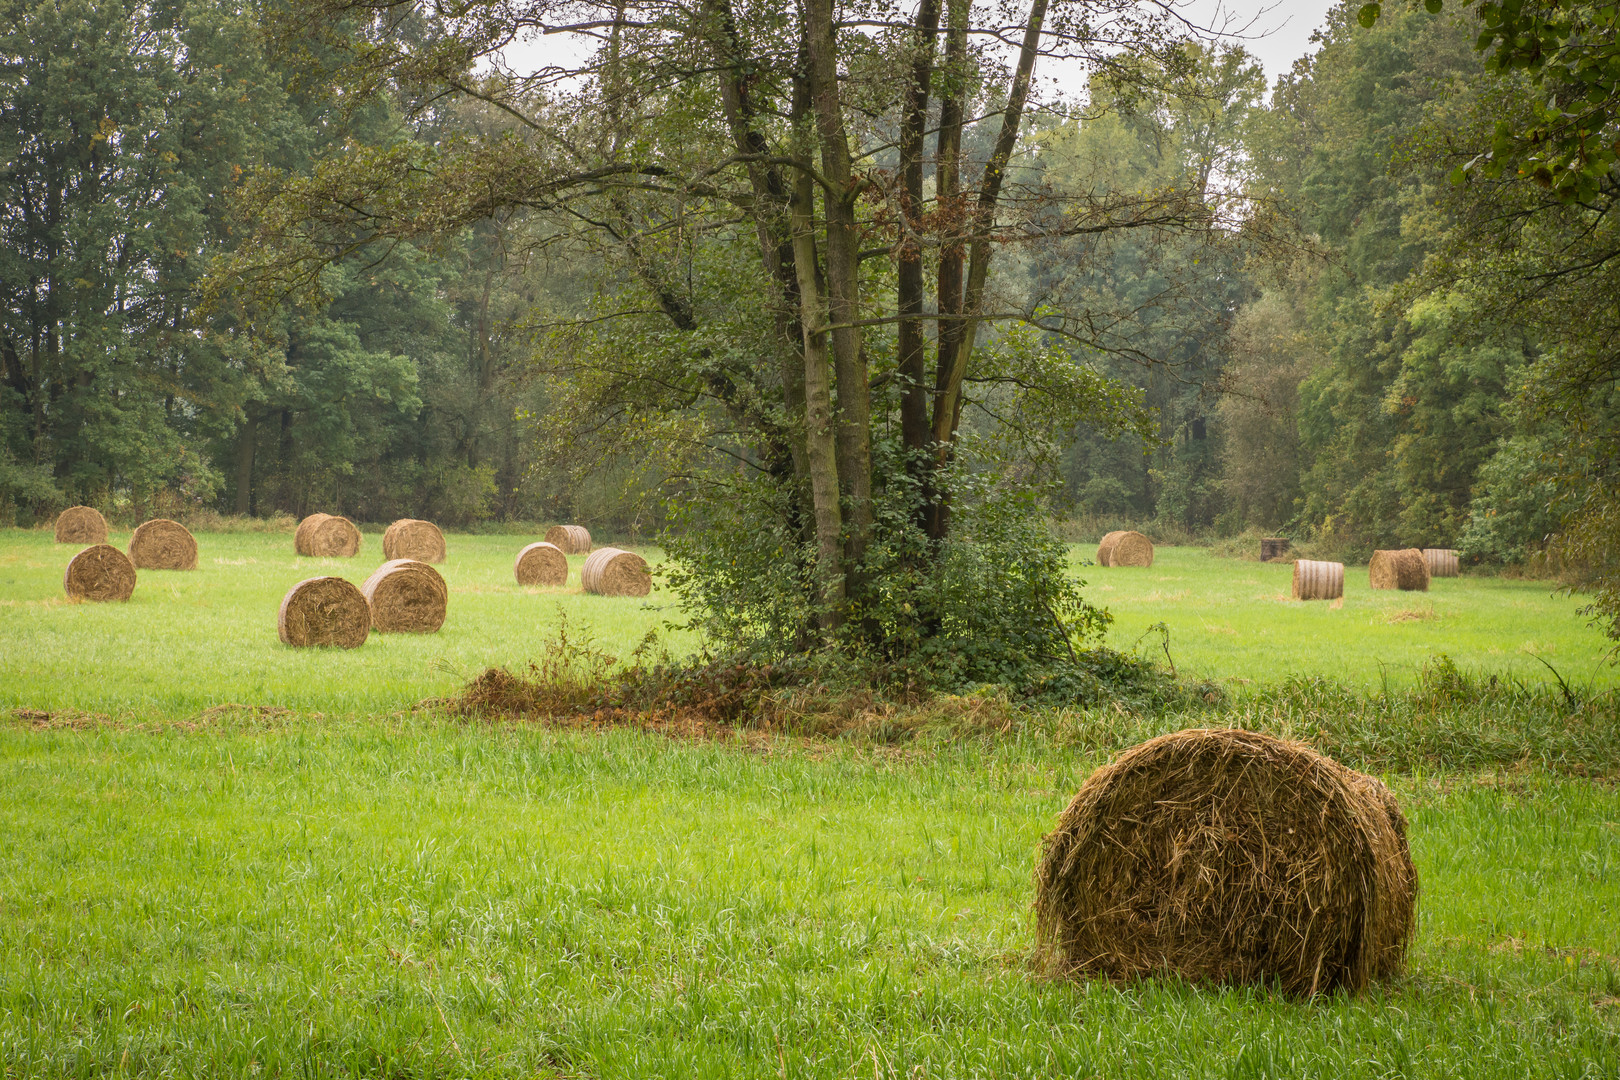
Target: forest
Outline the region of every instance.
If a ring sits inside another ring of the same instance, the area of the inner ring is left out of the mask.
[[[823,600],[918,563],[897,518],[938,543],[954,512],[969,532],[1046,519],[1195,539],[1281,534],[1332,557],[1364,558],[1376,546],[1457,546],[1466,565],[1564,574],[1612,613],[1620,517],[1620,236],[1614,223],[1616,59],[1613,19],[1591,4],[1524,5],[1548,34],[1590,32],[1601,47],[1564,61],[1514,35],[1518,4],[1339,5],[1304,56],[1271,86],[1243,46],[1119,4],[1055,5],[1020,43],[962,5],[850,6],[820,39],[771,5],[462,5],[5,0],[0,41],[0,522],[28,525],[77,502],[125,515],[299,515],[319,506],[371,522],[418,515],[461,529],[517,521],[585,519],[607,534],[666,536],[723,528],[804,545],[806,566],[841,550],[848,581],[811,569]],[[561,27],[585,36],[589,59],[517,65],[527,35]],[[725,37],[756,67],[729,83],[697,54]],[[750,478],[793,476],[792,508]],[[704,563],[691,571],[699,587],[742,593]],[[1031,80],[1029,68],[1062,62],[1063,80]],[[834,416],[818,457],[817,400]],[[813,301],[829,314],[825,334],[803,320]],[[844,93],[836,117],[821,106],[829,85]]]

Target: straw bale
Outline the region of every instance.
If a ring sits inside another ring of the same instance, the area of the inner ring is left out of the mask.
[[[517,583],[524,585],[560,586],[567,582],[568,566],[566,555],[557,545],[544,541],[529,544],[520,550],[513,565]]]
[[[1106,567],[1110,565],[1109,559],[1114,546],[1120,537],[1124,536],[1127,530],[1115,530],[1104,535],[1099,544],[1096,560],[1097,565]]]
[[[581,580],[584,590],[589,593],[611,596],[647,596],[650,591],[650,575],[646,561],[638,554],[607,546],[593,552],[587,559],[582,569]]]
[[[1442,577],[1459,577],[1459,565],[1458,554],[1455,549],[1427,548],[1421,550],[1431,578]]]
[[[195,538],[183,525],[168,519],[151,519],[137,527],[131,537],[129,544],[129,557],[137,569],[192,570],[197,568],[198,548]]]
[[[447,556],[445,539],[439,528],[431,522],[414,519],[399,519],[389,526],[383,537],[383,548],[385,560],[409,559],[430,563],[443,563]]]
[[[370,607],[372,627],[381,632],[433,633],[439,630],[446,618],[448,591],[444,578],[429,564],[420,560],[396,559],[384,563],[361,585],[361,592]]]
[[[362,537],[357,527],[347,519],[340,516],[317,513],[308,516],[301,521],[295,533],[295,551],[301,555],[317,557],[351,557],[357,554],[362,544]]]
[[[1428,591],[1430,578],[1429,571],[1420,549],[1375,550],[1369,565],[1369,576],[1371,587],[1375,589],[1397,589],[1407,591]]]
[[[1292,598],[1300,600],[1333,600],[1342,598],[1344,594],[1344,567],[1342,563],[1310,560],[1295,560],[1293,569]]]
[[[1173,974],[1197,983],[1275,985],[1293,996],[1360,988],[1400,970],[1413,925],[1417,882],[1404,841],[1404,820],[1387,789],[1304,746],[1258,733],[1230,730],[1188,730],[1152,739],[1095,771],[1064,811],[1037,867],[1035,907],[1040,959],[1051,972],[1128,979]]]
[[[59,515],[55,523],[55,542],[85,545],[98,545],[107,543],[108,525],[101,513],[94,508],[80,505],[68,508]]]
[[[281,642],[294,646],[338,646],[344,648],[356,648],[367,640],[371,622],[371,612],[365,596],[351,582],[339,577],[327,576],[307,579],[294,585],[283,598],[278,614],[278,631]]]
[[[69,599],[76,601],[128,601],[133,593],[137,576],[135,566],[123,552],[109,545],[99,544],[84,548],[70,560],[64,572],[64,589]]]
[[[1268,537],[1260,539],[1260,561],[1267,562],[1281,559],[1288,551],[1291,545],[1291,539],[1280,537]]]
[[[1150,567],[1154,559],[1154,545],[1144,534],[1128,530],[1119,536],[1110,550],[1108,565],[1112,567]]]
[[[591,553],[592,539],[589,532],[585,527],[574,525],[557,525],[548,529],[545,535],[545,541],[557,547],[566,555]]]

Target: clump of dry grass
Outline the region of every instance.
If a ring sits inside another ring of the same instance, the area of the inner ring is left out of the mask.
[[[1126,979],[1172,974],[1200,983],[1278,985],[1288,994],[1307,996],[1342,988],[1353,992],[1399,971],[1414,922],[1417,879],[1406,847],[1404,819],[1388,790],[1303,745],[1250,731],[1194,729],[1161,736],[1128,751],[1090,776],[1048,837],[1035,875],[1038,960],[1049,972]]]

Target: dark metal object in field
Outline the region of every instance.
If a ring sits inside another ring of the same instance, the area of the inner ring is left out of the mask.
[[[88,545],[106,544],[108,536],[108,525],[99,511],[89,506],[75,506],[63,511],[55,521],[55,542]]]
[[[351,557],[356,555],[362,544],[362,537],[357,527],[346,518],[317,512],[301,520],[295,533],[295,552],[300,555],[319,557]]]
[[[197,568],[198,548],[195,538],[183,525],[168,519],[151,519],[137,527],[131,537],[129,545],[129,556],[136,569],[193,570]]]
[[[391,524],[385,532],[383,539],[384,558],[388,561],[407,559],[430,563],[443,563],[447,556],[446,541],[440,529],[431,522],[414,519],[400,519]]]
[[[1369,578],[1372,589],[1397,589],[1407,591],[1427,591],[1430,583],[1430,573],[1422,552],[1418,549],[1375,550],[1369,565]]]
[[[278,613],[278,633],[282,642],[295,646],[338,646],[344,648],[356,648],[367,640],[371,624],[371,612],[365,596],[351,583],[343,578],[329,576],[307,579],[294,585],[285,596]]]
[[[522,585],[560,586],[566,583],[568,571],[566,555],[557,545],[543,541],[529,544],[520,550],[514,564],[514,573],[517,582]]]
[[[443,626],[447,611],[448,589],[443,577],[427,562],[408,559],[395,559],[384,563],[365,580],[360,590],[370,609],[370,625],[380,632],[435,633]]]
[[[64,571],[64,588],[69,599],[77,601],[128,601],[132,595],[136,582],[136,568],[129,558],[116,548],[105,544],[97,544],[86,548],[74,556]]]
[[[592,538],[586,527],[575,525],[556,525],[548,529],[545,535],[545,541],[557,547],[565,554],[589,554],[592,547]]]
[[[1400,972],[1415,920],[1416,876],[1407,847],[1405,821],[1394,798],[1380,782],[1342,766],[1304,745],[1244,730],[1187,730],[1142,743],[1091,774],[1048,837],[1035,875],[1038,958],[1049,972],[1129,979],[1169,974],[1202,983],[1276,985],[1288,994],[1306,996],[1338,989],[1356,991]]]
[[[593,552],[582,567],[581,582],[586,592],[610,596],[647,596],[650,591],[650,575],[646,561],[639,554],[610,547]]]
[[[1271,537],[1273,538],[1262,538],[1260,542],[1260,561],[1265,562],[1280,559],[1287,553],[1291,543],[1289,538]]]

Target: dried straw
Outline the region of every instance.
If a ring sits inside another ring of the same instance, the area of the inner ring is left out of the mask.
[[[441,575],[429,563],[407,559],[396,559],[384,563],[361,585],[361,592],[370,608],[372,627],[381,632],[433,633],[439,630],[446,618],[448,589]]]
[[[1120,538],[1126,534],[1127,530],[1116,530],[1105,534],[1099,544],[1096,560],[1097,565],[1106,567],[1110,565],[1109,558],[1115,544]]]
[[[192,570],[197,568],[198,548],[195,538],[183,525],[168,519],[151,519],[137,527],[131,537],[129,544],[129,556],[137,569]]]
[[[543,541],[530,544],[521,549],[515,560],[514,571],[517,582],[522,585],[561,586],[566,583],[568,571],[567,557],[557,545]]]
[[[1310,560],[1295,560],[1293,569],[1292,598],[1300,600],[1332,600],[1342,598],[1344,594],[1344,567],[1342,563]]]
[[[1063,813],[1037,868],[1035,907],[1040,960],[1052,972],[1128,979],[1173,973],[1194,982],[1276,985],[1289,994],[1306,996],[1339,988],[1356,991],[1399,970],[1414,922],[1416,879],[1404,841],[1404,820],[1388,790],[1304,746],[1253,732],[1191,729],[1157,738],[1130,750],[1092,774]]]
[[[136,568],[129,558],[116,548],[105,544],[97,544],[84,549],[72,558],[65,569],[63,582],[66,595],[72,601],[128,601],[136,584]]]
[[[351,557],[357,554],[362,542],[361,534],[355,525],[346,518],[317,512],[300,521],[295,534],[295,551],[300,555],[316,557]]]
[[[1375,589],[1398,589],[1406,591],[1428,591],[1430,578],[1428,567],[1420,550],[1416,549],[1375,550],[1369,565],[1369,576],[1371,587]]]
[[[278,614],[278,631],[281,642],[294,646],[337,646],[354,649],[366,641],[370,630],[371,613],[365,597],[358,588],[344,578],[328,576],[307,579],[294,585],[283,598]]]
[[[385,560],[408,559],[431,563],[445,562],[446,557],[446,544],[444,536],[437,526],[428,521],[413,519],[399,519],[389,526],[383,537],[383,548]]]
[[[101,513],[94,508],[80,505],[68,508],[59,515],[55,523],[55,542],[85,545],[98,545],[106,543],[108,536],[108,525]]]
[[[559,548],[565,554],[588,554],[592,547],[592,540],[589,532],[585,527],[574,525],[557,525],[548,529],[545,535],[545,541]]]
[[[639,554],[611,547],[596,550],[587,558],[580,575],[585,592],[610,596],[647,596],[651,586],[648,565]]]
[[[1109,552],[1108,565],[1112,567],[1150,567],[1154,559],[1154,545],[1143,533],[1128,531],[1121,534],[1115,541]]]
[[[1457,550],[1453,549],[1428,548],[1421,551],[1431,578],[1442,577],[1459,577],[1459,563]]]

